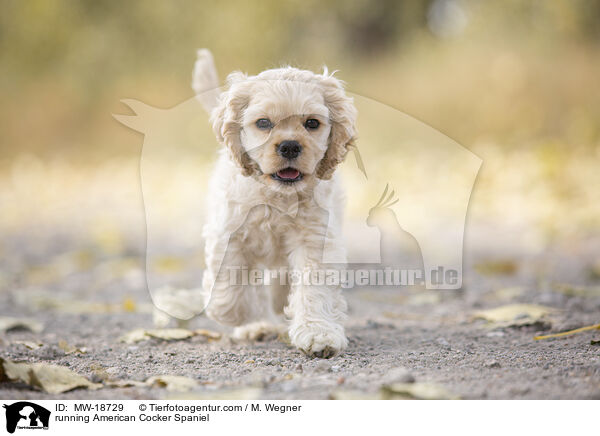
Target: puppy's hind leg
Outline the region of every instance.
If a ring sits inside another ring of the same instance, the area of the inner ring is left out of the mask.
[[[233,234],[207,240],[206,250],[207,268],[204,274],[203,281],[204,298],[207,302],[206,312],[208,317],[222,324],[238,326],[256,319],[257,306],[255,302],[257,296],[255,287],[247,285],[242,275],[244,270],[248,268],[248,263],[242,248],[243,242],[237,235]]]
[[[288,290],[287,286],[278,283],[262,287],[258,304],[265,309],[262,320],[243,325],[235,328],[232,335],[233,339],[243,341],[259,341],[278,336],[286,332],[287,328],[283,314],[283,309],[287,301]]]
[[[279,324],[268,321],[257,321],[237,327],[233,330],[232,337],[233,339],[239,341],[261,341],[272,337],[275,338],[286,331],[287,327],[283,324]]]

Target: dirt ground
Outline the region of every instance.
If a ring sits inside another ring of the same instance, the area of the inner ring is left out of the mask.
[[[220,340],[210,340],[201,335],[178,341],[147,340],[131,344],[119,342],[118,337],[136,328],[152,328],[151,302],[144,287],[143,256],[134,246],[115,256],[72,249],[73,241],[58,236],[41,243],[27,243],[27,234],[5,240],[4,251],[19,254],[3,258],[0,316],[23,317],[40,322],[44,329],[38,333],[14,328],[0,335],[0,357],[15,361],[42,362],[66,367],[105,387],[96,390],[78,389],[61,394],[47,394],[21,383],[0,382],[0,397],[15,399],[131,399],[168,398],[180,395],[161,387],[111,387],[110,382],[128,380],[145,381],[149,376],[180,375],[197,380],[197,387],[185,394],[187,398],[251,398],[279,399],[380,398],[383,386],[395,383],[434,384],[444,390],[431,396],[470,399],[600,399],[600,361],[599,330],[586,331],[562,337],[535,341],[533,336],[564,331],[600,322],[600,294],[597,271],[590,259],[598,259],[598,241],[586,240],[567,249],[559,245],[536,256],[491,257],[483,251],[467,251],[464,287],[461,291],[426,291],[391,289],[353,289],[345,292],[350,307],[347,328],[350,344],[343,354],[328,360],[308,358],[275,336],[256,343],[235,343],[229,336],[230,331],[201,316],[192,321],[190,328],[203,328],[224,333]],[[513,321],[497,324],[473,316],[479,311],[519,303],[541,305],[551,311],[540,318],[518,313]],[[85,353],[65,351],[63,342],[84,349]]]

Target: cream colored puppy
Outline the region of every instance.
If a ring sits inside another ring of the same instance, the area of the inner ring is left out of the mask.
[[[269,284],[244,283],[240,271],[285,269],[289,274],[330,269],[323,261],[325,250],[327,259],[346,262],[342,239],[343,193],[335,172],[337,165],[343,161],[355,137],[356,110],[351,99],[345,93],[341,82],[325,70],[323,74],[288,67],[265,71],[253,77],[236,71],[228,76],[226,89],[216,97],[211,119],[218,140],[223,146],[210,181],[207,202],[207,221],[204,228],[206,266],[203,281],[208,316],[221,323],[236,326],[234,337],[254,340],[269,331],[281,331],[281,314],[285,314],[291,343],[310,356],[329,357],[339,353],[347,344],[344,328],[346,306],[339,284],[312,283],[288,277],[284,284],[279,276]]]

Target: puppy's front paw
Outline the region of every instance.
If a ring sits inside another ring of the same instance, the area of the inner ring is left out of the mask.
[[[310,357],[329,358],[334,356],[346,348],[348,342],[342,326],[337,324],[311,324],[292,326],[289,332],[291,343],[305,353]]]

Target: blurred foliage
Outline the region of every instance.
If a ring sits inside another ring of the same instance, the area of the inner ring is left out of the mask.
[[[207,47],[213,51],[222,74],[238,68],[253,73],[285,63],[316,69],[325,64],[340,70],[350,89],[400,109],[423,120],[470,147],[483,138],[504,146],[555,139],[562,146],[595,146],[599,136],[596,120],[600,112],[598,42],[600,38],[600,1],[590,0],[555,1],[527,0],[482,1],[473,0],[379,1],[305,0],[248,2],[244,1],[181,1],[31,0],[3,0],[0,18],[0,91],[3,97],[0,109],[0,155],[9,158],[25,151],[52,157],[62,153],[99,158],[139,152],[130,133],[113,121],[109,113],[123,111],[118,100],[130,96],[161,107],[172,106],[192,95],[188,85],[196,48]]]
[[[70,232],[81,232],[106,253],[130,252],[131,239],[139,238],[144,217],[139,182],[139,158],[142,141],[138,134],[113,120],[111,113],[129,113],[119,100],[130,97],[157,107],[172,107],[192,97],[191,74],[197,48],[212,49],[222,78],[233,69],[252,73],[286,64],[318,70],[325,64],[347,82],[349,90],[401,110],[455,139],[484,159],[469,214],[476,220],[492,222],[495,230],[509,225],[530,229],[519,242],[539,248],[549,239],[600,229],[597,170],[600,153],[600,56],[600,0],[407,0],[357,1],[327,0],[204,1],[12,0],[0,0],[0,231],[7,235],[25,227],[30,236],[48,236],[64,226]],[[206,171],[209,162],[181,159],[174,178],[168,170],[163,185],[189,183],[188,175]],[[393,144],[363,144],[359,139],[358,146],[378,148],[386,158],[399,159]],[[9,243],[0,246],[0,256],[9,253]],[[395,164],[377,169],[385,176]],[[181,193],[194,199],[197,194],[188,190]],[[507,239],[500,229],[494,231],[501,240]],[[567,211],[570,220],[556,219]]]

